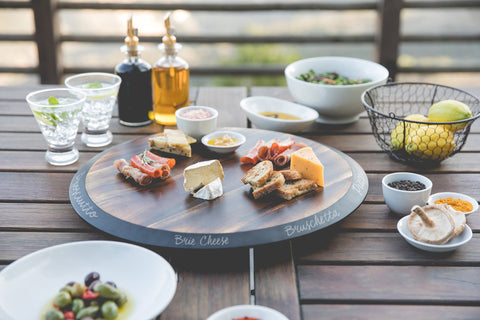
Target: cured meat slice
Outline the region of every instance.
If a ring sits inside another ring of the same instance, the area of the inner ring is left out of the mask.
[[[240,162],[244,164],[256,164],[258,161],[258,152],[260,147],[266,144],[265,143],[261,138],[260,140],[258,140],[256,144],[247,154],[247,155],[240,158]]]
[[[282,167],[286,165],[290,162],[291,156],[292,153],[302,148],[308,146],[304,143],[299,142],[301,143],[295,143],[290,146],[290,147],[279,154],[272,160],[277,167]]]
[[[142,172],[138,169],[129,165],[129,163],[124,159],[119,159],[114,161],[114,165],[117,170],[126,178],[130,178],[134,180],[138,185],[144,186],[149,185],[153,181],[152,177]]]

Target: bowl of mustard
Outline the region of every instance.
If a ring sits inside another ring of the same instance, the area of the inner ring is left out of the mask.
[[[311,125],[318,117],[318,112],[311,108],[285,100],[266,96],[254,96],[242,99],[240,105],[247,117],[255,127],[262,129],[291,133],[299,132],[302,131]]]

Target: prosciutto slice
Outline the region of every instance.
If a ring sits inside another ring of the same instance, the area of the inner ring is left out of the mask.
[[[240,158],[240,162],[244,164],[255,164],[259,161],[258,156],[259,149],[264,145],[265,145],[265,142],[261,139],[259,140],[258,140],[256,144],[247,154],[247,155]]]
[[[150,185],[153,180],[152,177],[142,172],[138,169],[134,167],[133,167],[124,159],[119,159],[114,161],[114,165],[117,170],[126,178],[131,178],[137,183],[142,186]]]
[[[291,154],[296,151],[302,148],[308,146],[304,143],[299,142],[301,143],[295,143],[290,146],[290,147],[279,154],[273,159],[272,160],[276,166],[281,167],[282,167],[289,163],[291,158]]]

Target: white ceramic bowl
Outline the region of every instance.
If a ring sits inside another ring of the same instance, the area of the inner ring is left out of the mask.
[[[445,252],[454,250],[470,241],[472,237],[472,231],[470,227],[466,224],[464,231],[459,235],[445,244],[439,245],[430,244],[421,242],[414,239],[411,234],[407,226],[407,221],[410,216],[406,216],[398,221],[397,225],[397,229],[402,237],[410,244],[415,247],[422,250],[432,252]]]
[[[285,68],[285,74],[287,85],[291,94],[296,102],[313,108],[318,111],[319,115],[318,122],[333,124],[337,124],[350,123],[358,120],[359,116],[364,110],[361,100],[362,93],[367,89],[376,85],[386,83],[389,74],[387,69],[379,64],[366,60],[348,57],[314,57],[300,60],[292,63]],[[329,85],[310,83],[296,78],[302,74],[308,72],[313,69],[315,73],[337,72],[339,75],[347,77],[351,79],[370,79],[371,81],[367,83],[350,85]]]
[[[222,154],[231,153],[238,149],[241,145],[245,143],[246,139],[242,134],[232,131],[214,131],[204,136],[201,140],[202,144],[206,146],[210,150],[214,152]],[[213,145],[207,143],[211,140],[216,138],[224,137],[226,134],[238,142],[233,145],[225,146]]]
[[[470,212],[466,212],[463,214],[468,215],[478,210],[479,206],[477,201],[471,197],[467,195],[459,193],[451,192],[443,192],[439,193],[433,194],[429,197],[428,202],[428,204],[435,204],[435,201],[441,199],[445,199],[450,197],[454,199],[459,199],[470,202],[472,204],[473,208]]]
[[[205,135],[215,130],[217,124],[218,112],[216,109],[210,107],[202,106],[191,106],[178,109],[175,113],[177,124],[178,129],[182,130],[186,134],[199,140]],[[185,113],[191,111],[198,110],[201,109],[205,110],[213,116],[203,119],[194,119],[186,118],[182,116]]]
[[[50,247],[34,252],[19,259],[8,266],[0,272],[0,319],[5,320],[32,319],[41,319],[41,313],[59,290],[67,283],[71,281],[81,282],[88,273],[95,271],[99,273],[102,280],[113,281],[125,292],[132,303],[132,307],[128,314],[128,319],[153,319],[165,309],[172,299],[176,290],[177,276],[170,264],[163,258],[154,252],[139,246],[121,242],[107,241],[85,241],[64,244]],[[27,296],[28,307],[24,304]]]
[[[279,312],[273,309],[264,306],[256,305],[236,305],[218,311],[208,317],[207,320],[229,320],[243,318],[245,317],[256,318],[263,320],[288,320],[288,318]]]
[[[382,180],[382,191],[384,199],[389,209],[395,213],[405,215],[411,213],[411,208],[415,205],[423,206],[426,205],[430,195],[431,194],[432,184],[431,180],[419,174],[407,172],[396,172],[398,173],[387,174]],[[422,190],[414,191],[406,191],[393,188],[387,185],[390,183],[401,180],[409,180],[414,182],[418,181],[424,184],[426,188]]]
[[[302,131],[313,123],[318,117],[318,113],[312,109],[286,100],[263,96],[253,96],[241,100],[240,105],[246,114],[249,120],[258,128],[269,130],[291,133]],[[271,112],[284,113],[299,117],[299,120],[290,120],[274,118],[259,114],[263,112]]]

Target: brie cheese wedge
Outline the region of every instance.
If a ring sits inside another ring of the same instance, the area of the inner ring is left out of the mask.
[[[213,160],[198,162],[185,168],[184,173],[184,187],[187,192],[195,193],[196,191],[210,183],[219,177],[222,181],[224,178],[224,173],[220,161],[216,160]]]
[[[193,194],[193,197],[206,200],[211,200],[215,199],[219,197],[223,194],[223,187],[220,178],[216,178],[215,180],[208,184],[203,187]]]

